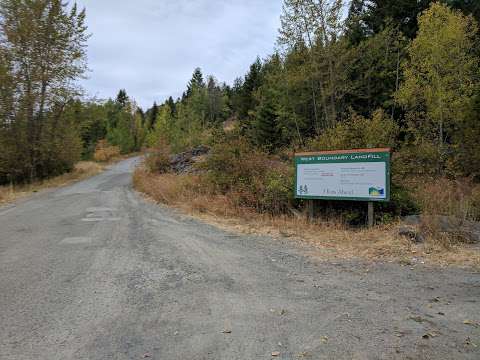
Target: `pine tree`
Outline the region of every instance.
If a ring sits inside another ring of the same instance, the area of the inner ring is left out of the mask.
[[[365,0],[352,0],[350,6],[347,19],[346,18],[345,26],[346,28],[345,33],[348,40],[351,45],[357,45],[364,40],[367,34],[363,20],[365,7]]]
[[[364,18],[365,23],[369,31],[374,34],[381,32],[387,25],[391,24],[399,27],[403,34],[412,40],[415,36],[418,28],[417,18],[424,10],[428,8],[432,0],[370,0],[365,7],[367,7]]]
[[[257,104],[254,96],[254,92],[262,85],[262,64],[261,59],[257,57],[256,61],[251,65],[249,71],[245,77],[240,91],[239,98],[239,105],[238,114],[241,119],[247,119],[249,112],[254,110]]]
[[[195,89],[199,89],[207,87],[206,86],[204,81],[202,72],[200,68],[196,68],[193,73],[192,78],[189,82],[187,87],[186,98],[190,97]]]
[[[170,96],[168,100],[166,101],[166,105],[168,106],[170,110],[170,114],[174,117],[176,116],[176,103],[171,96]],[[178,103],[178,100],[177,101]]]
[[[406,58],[406,47],[408,43],[407,39],[396,28],[388,27],[379,33],[367,38],[355,47],[350,48],[348,55],[347,78],[348,89],[345,98],[345,108],[350,108],[359,114],[366,117],[370,117],[374,111],[380,108],[387,110],[391,114],[395,115],[395,105],[393,99],[393,95],[400,83],[401,77],[401,64]]]
[[[213,76],[209,76],[207,82],[208,107],[207,114],[207,118],[210,125],[216,125],[225,120],[226,115],[227,111],[227,102],[228,100],[223,90],[218,84],[216,80]]]
[[[129,98],[125,89],[121,89],[118,93],[116,98],[116,102],[120,107],[124,108],[127,104],[129,100]]]
[[[152,107],[149,112],[148,117],[148,125],[147,125],[149,130],[153,129],[158,116],[159,110],[159,108],[156,102],[155,101]]]

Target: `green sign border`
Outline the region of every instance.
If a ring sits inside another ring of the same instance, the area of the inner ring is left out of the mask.
[[[358,150],[331,152],[323,152],[307,154],[295,154],[294,163],[295,161],[295,182],[294,197],[298,199],[315,200],[313,199],[324,200],[336,200],[353,201],[376,202],[389,202],[391,194],[390,195],[391,186],[390,182],[391,178],[391,151],[388,149],[380,149],[383,151],[379,151],[375,149],[369,149],[367,150]],[[355,197],[315,196],[301,195],[297,195],[298,179],[298,165],[303,164],[341,163],[357,163],[360,162],[382,162],[386,163],[386,196],[383,200],[379,198]],[[312,158],[308,160],[301,160],[306,158]],[[360,157],[357,159],[352,159],[355,157]]]

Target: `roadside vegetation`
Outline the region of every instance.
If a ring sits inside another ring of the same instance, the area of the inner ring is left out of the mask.
[[[247,231],[262,232],[266,231],[298,237],[345,249],[352,243],[349,253],[400,258],[420,252],[422,257],[448,258],[448,262],[479,264],[478,252],[464,245],[476,239],[439,225],[446,217],[458,228],[480,221],[480,129],[479,10],[476,5],[467,6],[464,2],[403,1],[399,8],[394,1],[351,1],[347,19],[343,19],[341,1],[293,1],[285,0],[278,45],[280,51],[263,60],[257,59],[244,77],[236,80],[232,87],[219,83],[211,76],[205,81],[200,69],[196,69],[182,98],[153,108],[158,114],[146,138],[147,156],[144,167],[137,170],[134,178],[136,187],[156,200]],[[376,230],[362,229],[366,217],[365,204],[350,202],[322,202],[317,209],[318,220],[306,226],[305,203],[293,198],[293,156],[294,152],[364,148],[391,147],[393,152],[392,202],[376,205]],[[191,171],[178,173],[171,165],[172,155],[199,145],[207,145],[211,149],[207,155],[195,160]],[[414,244],[410,238],[398,236],[397,225],[405,216],[422,214],[415,218],[414,231],[422,234],[423,245]]]
[[[293,197],[293,156],[295,152],[384,147],[392,148],[392,202],[376,205],[376,220],[379,239],[388,233],[410,249],[411,241],[389,230],[406,216],[418,214],[411,237],[418,241],[417,232],[426,238],[425,248],[461,251],[463,244],[475,240],[464,228],[480,221],[480,61],[479,7],[475,1],[390,0],[386,1],[284,0],[276,52],[264,59],[256,58],[246,75],[228,85],[195,69],[183,95],[178,100],[171,97],[145,111],[122,89],[113,100],[88,99],[76,82],[87,73],[86,48],[89,36],[85,23],[86,11],[57,0],[22,1],[6,0],[0,3],[0,196],[5,199],[17,190],[54,180],[77,176],[79,161],[93,161],[102,164],[145,150],[145,165],[135,173],[135,186],[158,201],[199,213],[240,220],[254,229],[276,225],[279,233],[287,233],[305,222],[305,203]],[[317,210],[317,234],[331,228],[355,238],[371,233],[364,229],[366,214],[364,202],[321,202]],[[191,155],[186,162],[178,155],[203,146],[208,148],[201,156]],[[395,252],[396,246],[380,243],[384,253]],[[449,231],[453,226],[463,231]]]
[[[91,160],[104,164],[140,150],[148,129],[147,119],[141,109],[128,96],[124,90],[120,90],[115,100],[87,99],[82,89],[78,86],[77,81],[85,75],[87,69],[86,50],[89,34],[85,24],[86,12],[78,8],[76,4],[53,0],[23,1],[8,0],[0,2],[0,184],[1,192],[12,194],[41,184],[62,182],[64,178],[78,178],[82,168]],[[91,164],[93,168],[101,167]]]
[[[51,188],[54,188],[67,185],[90,177],[99,174],[104,168],[104,166],[96,162],[90,161],[80,161],[74,165],[74,169],[71,171],[62,175],[43,180],[34,181],[33,183],[23,184],[13,184],[0,186],[0,206],[4,204],[12,202],[37,192]]]

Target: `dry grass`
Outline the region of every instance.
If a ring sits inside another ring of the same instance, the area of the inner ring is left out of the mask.
[[[445,178],[434,179],[422,178],[414,178],[407,182],[408,186],[415,190],[415,197],[419,203],[424,214],[429,215],[438,215],[453,216],[462,220],[474,219],[480,216],[478,207],[480,200],[480,185],[474,183],[469,179],[464,179],[452,180]]]
[[[0,187],[0,204],[9,203],[37,192],[46,189],[64,186],[87,178],[95,175],[101,172],[104,168],[104,166],[92,161],[82,161],[77,163],[73,171],[54,178],[31,184],[18,186],[4,186]]]
[[[454,249],[462,244],[471,242],[471,233],[469,229],[473,221],[480,221],[480,185],[474,183],[469,179],[464,178],[455,180],[444,178],[438,178],[434,179],[426,178],[414,178],[407,181],[408,187],[414,191],[414,197],[418,202],[422,210],[420,230],[427,238],[429,242],[448,251]]]
[[[117,146],[110,146],[106,140],[100,140],[97,145],[95,151],[94,156],[94,160],[98,162],[108,162],[116,158],[120,157],[120,148]]]
[[[406,239],[397,235],[397,224],[369,229],[353,230],[335,220],[321,221],[314,223],[309,222],[304,214],[298,213],[287,216],[274,216],[258,213],[251,209],[239,206],[227,196],[209,194],[201,185],[199,177],[194,175],[152,174],[140,167],[134,174],[134,184],[137,189],[156,201],[176,208],[226,230],[239,233],[265,235],[277,238],[285,238],[314,245],[323,258],[361,258],[371,260],[394,261],[413,266],[418,263],[441,265],[454,265],[480,268],[480,251],[463,244],[452,244],[448,247],[430,238],[423,244],[417,245]]]

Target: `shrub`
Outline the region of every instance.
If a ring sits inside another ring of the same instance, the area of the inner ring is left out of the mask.
[[[167,173],[170,169],[170,153],[171,155],[170,147],[166,141],[162,138],[159,138],[156,142],[155,147],[148,150],[145,159],[145,165],[148,171],[155,173]]]
[[[350,115],[350,118],[343,122],[338,123],[335,127],[328,129],[322,134],[311,141],[308,145],[308,149],[313,151],[336,150],[381,147],[389,147],[394,148],[396,145],[396,139],[399,129],[395,122],[381,110],[377,110],[373,115],[372,119],[365,118],[354,113]]]
[[[293,171],[282,171],[278,169],[267,172],[265,181],[263,194],[261,200],[261,205],[264,211],[276,214],[286,213],[293,203],[294,201],[292,188],[294,188],[294,176]]]
[[[120,155],[120,148],[117,146],[112,146],[105,140],[100,140],[97,145],[95,151],[94,156],[94,160],[98,162],[107,162]]]
[[[400,181],[406,177],[419,176],[424,176],[428,177],[437,175],[440,170],[436,164],[440,163],[440,159],[437,147],[434,143],[426,140],[417,140],[412,143],[405,143],[398,151],[393,154],[392,165],[392,172],[395,182]]]
[[[472,190],[471,199],[471,214],[472,220],[476,221],[480,221],[480,185],[478,185]]]
[[[236,205],[253,208],[257,211],[276,214],[286,212],[293,202],[293,170],[291,165],[285,163],[274,157],[255,149],[248,141],[241,137],[233,137],[212,145],[212,152],[202,167],[207,171],[205,180],[211,192],[229,196]]]
[[[421,209],[420,204],[415,199],[414,192],[406,186],[400,185],[397,183],[393,182],[391,189],[391,198],[389,203],[379,203],[377,209],[377,222],[387,223],[401,216],[413,215],[419,213]]]

